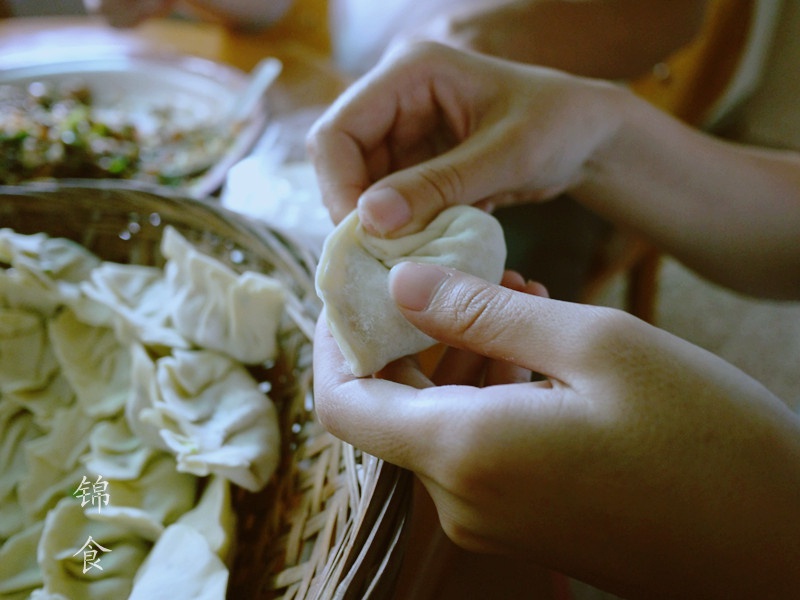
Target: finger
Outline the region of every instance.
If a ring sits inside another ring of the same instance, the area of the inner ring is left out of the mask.
[[[524,277],[518,272],[513,270],[505,270],[501,279],[500,285],[515,291],[523,291],[526,284]]]
[[[427,377],[423,373],[418,362],[415,357],[410,356],[401,358],[390,363],[374,375],[377,378],[383,379],[420,389],[429,388],[435,384]]]
[[[504,361],[490,360],[480,354],[456,348],[448,348],[438,363],[432,378],[436,385],[451,385],[455,384],[479,386],[530,381],[531,370]],[[512,270],[505,270],[500,284],[504,287],[517,291],[543,296],[547,296],[547,289],[542,285],[535,282],[526,282],[522,275]]]
[[[425,392],[413,386],[378,378],[356,378],[350,370],[327,326],[324,315],[318,321],[313,349],[314,357],[314,392],[315,410],[322,425],[335,436],[368,453],[403,467],[422,473],[426,472],[426,457],[434,456],[443,430],[447,427],[448,416],[447,409],[421,398],[419,394]],[[398,360],[392,373],[404,380],[408,374]]]
[[[419,389],[391,381],[375,378],[357,378],[353,376],[326,325],[324,317],[319,320],[314,345],[314,386],[315,408],[320,421],[332,434],[367,453],[418,473],[421,477],[440,481],[448,477],[454,464],[458,463],[465,448],[475,448],[481,445],[478,440],[509,435],[536,435],[537,431],[546,432],[555,424],[563,422],[566,404],[562,400],[564,388],[556,389],[547,382],[477,388],[459,385]],[[517,415],[512,422],[507,421],[510,413]]]
[[[386,176],[364,192],[357,201],[359,217],[366,230],[373,235],[385,237],[398,237],[419,231],[441,211],[453,205],[478,203],[507,194],[523,183],[523,169],[514,167],[513,133],[510,121],[475,133],[466,141],[436,157]]]
[[[506,361],[493,360],[488,363],[484,381],[484,385],[488,386],[509,383],[520,383],[530,381],[532,376],[531,370]],[[527,281],[516,271],[506,270],[501,281],[501,285],[511,290],[542,297],[549,297],[546,287],[538,282]]]
[[[322,195],[335,220],[340,219],[358,205],[361,222],[370,234],[385,237],[395,237],[420,230],[444,208],[458,204],[470,204],[515,189],[524,175],[529,153],[522,122],[502,111],[502,94],[486,92],[488,78],[496,71],[487,67],[488,59],[470,56],[433,44],[419,44],[411,48],[394,50],[374,69],[348,89],[313,127],[308,138],[308,150],[316,169]],[[442,154],[404,168],[409,162],[403,151],[415,153],[423,141],[448,137]],[[370,164],[377,158],[387,169],[386,173],[371,173]],[[489,104],[497,105],[494,112],[504,117],[485,119],[483,113]],[[390,160],[387,155],[400,153]],[[389,174],[391,168],[401,169]]]
[[[396,123],[403,95],[407,93],[411,84],[408,78],[396,73],[399,67],[387,65],[388,59],[352,84],[312,126],[307,137],[307,150],[314,166],[322,198],[336,224],[355,208],[359,197],[375,180],[374,174],[386,171],[391,161],[386,143]],[[428,113],[437,112],[432,107]]]
[[[453,270],[433,265],[406,262],[392,268],[389,281],[390,291],[405,317],[419,329],[445,344],[469,350],[511,363],[566,382],[581,375],[597,355],[596,346],[605,343],[604,326],[609,309],[557,301],[512,291]]]
[[[317,415],[323,426],[334,435],[361,450],[430,479],[439,467],[435,457],[442,455],[443,448],[453,448],[460,427],[453,415],[459,415],[466,420],[466,414],[462,407],[475,404],[475,394],[480,389],[463,386],[417,388],[413,386],[374,377],[358,378],[353,375],[322,317],[318,322],[314,343],[314,402]]]
[[[433,382],[438,386],[449,385],[461,385],[482,386],[484,379],[484,375],[489,362],[487,358],[470,351],[454,348],[447,348],[437,366],[432,377]]]
[[[340,130],[327,130],[318,125],[317,129],[310,134],[308,148],[313,164],[322,200],[329,212],[334,223],[337,224],[356,208],[358,199],[370,183],[367,165],[360,146],[352,136]]]

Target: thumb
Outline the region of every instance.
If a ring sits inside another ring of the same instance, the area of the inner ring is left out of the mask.
[[[504,134],[497,129],[477,133],[468,140],[444,153],[426,161],[390,174],[377,182],[365,191],[358,200],[358,212],[360,221],[369,233],[381,237],[397,237],[419,231],[444,209],[457,204],[474,204],[482,200],[516,189],[523,183],[515,180],[515,175],[525,171],[519,168],[508,172],[509,155],[508,144],[502,141]],[[497,152],[496,147],[507,147],[505,152]]]
[[[607,331],[611,320],[602,316],[611,309],[558,301],[511,290],[452,269],[435,265],[404,262],[392,268],[389,280],[390,293],[405,317],[418,329],[445,344],[511,363],[565,382],[578,378],[591,361],[596,361],[598,346],[607,343]]]

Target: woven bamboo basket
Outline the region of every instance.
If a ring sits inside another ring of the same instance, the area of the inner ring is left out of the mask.
[[[311,338],[319,307],[313,284],[314,258],[301,247],[266,226],[221,208],[213,201],[184,198],[167,189],[98,181],[0,187],[0,225],[27,234],[40,232],[77,241],[106,261],[161,266],[159,246],[164,226],[172,225],[198,248],[238,271],[253,270],[280,278],[293,290],[287,310],[291,321],[281,336],[281,358],[270,370],[271,396],[278,407],[283,440],[281,465],[266,488],[256,494],[234,487],[234,504],[238,516],[236,553],[228,584],[228,598],[272,599],[391,598],[400,565],[412,487],[407,473],[357,450],[326,433],[315,418],[311,385]]]

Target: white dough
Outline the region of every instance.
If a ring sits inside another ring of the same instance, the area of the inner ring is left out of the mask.
[[[202,535],[190,526],[177,523],[168,527],[159,539],[137,573],[129,600],[148,600],[156,598],[168,598],[172,600],[225,600],[228,577],[228,571],[224,563],[209,547]]]
[[[162,253],[168,260],[165,266],[166,286],[171,301],[169,305],[172,324],[182,336],[201,347],[222,352],[245,364],[256,364],[274,359],[278,351],[277,337],[286,299],[286,289],[278,280],[265,274],[249,271],[238,275],[218,260],[199,251],[173,228],[166,227],[162,241]]]
[[[318,268],[316,281],[317,291],[325,306],[325,313],[330,329],[354,375],[361,377],[373,374],[395,359],[419,352],[433,345],[435,341],[409,323],[396,306],[388,291],[388,275],[391,267],[404,261],[435,264],[451,267],[495,283],[501,280],[505,264],[506,248],[502,229],[498,221],[489,214],[470,206],[456,206],[444,210],[421,232],[394,239],[383,239],[368,235],[361,226],[355,211],[339,224],[326,240]]]
[[[215,473],[250,491],[263,489],[276,468],[280,457],[280,434],[277,409],[271,400],[260,390],[256,381],[240,364],[224,354],[208,350],[191,351],[176,349],[172,355],[159,358],[154,362],[140,346],[133,346],[133,389],[126,410],[130,428],[145,442],[167,450],[176,456],[178,470],[202,476]]]

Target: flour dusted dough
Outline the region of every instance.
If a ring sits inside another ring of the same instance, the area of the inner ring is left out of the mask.
[[[176,457],[178,471],[190,473],[203,477],[212,473],[221,476],[250,491],[258,491],[264,487],[276,469],[280,456],[280,436],[277,409],[272,401],[260,390],[257,382],[243,366],[225,354],[210,350],[174,350],[173,354],[152,360],[142,346],[133,346],[132,358],[133,390],[129,396],[126,412],[131,430],[146,443],[172,453]]]
[[[421,232],[394,239],[383,239],[368,235],[361,226],[355,211],[342,221],[326,240],[318,267],[316,283],[318,293],[325,305],[325,313],[330,329],[353,373],[358,377],[373,374],[395,359],[422,351],[436,342],[411,325],[399,311],[389,293],[387,279],[391,267],[404,261],[435,264],[451,267],[495,283],[499,282],[503,274],[506,252],[502,228],[495,218],[481,210],[468,206],[456,206],[443,211]]]
[[[245,364],[256,364],[274,359],[278,351],[277,337],[286,299],[285,287],[276,279],[250,270],[239,275],[219,261],[199,251],[173,228],[167,226],[162,239],[162,254],[168,259],[165,266],[166,286],[171,299],[170,308],[171,321],[178,333],[198,346],[222,352]]]

